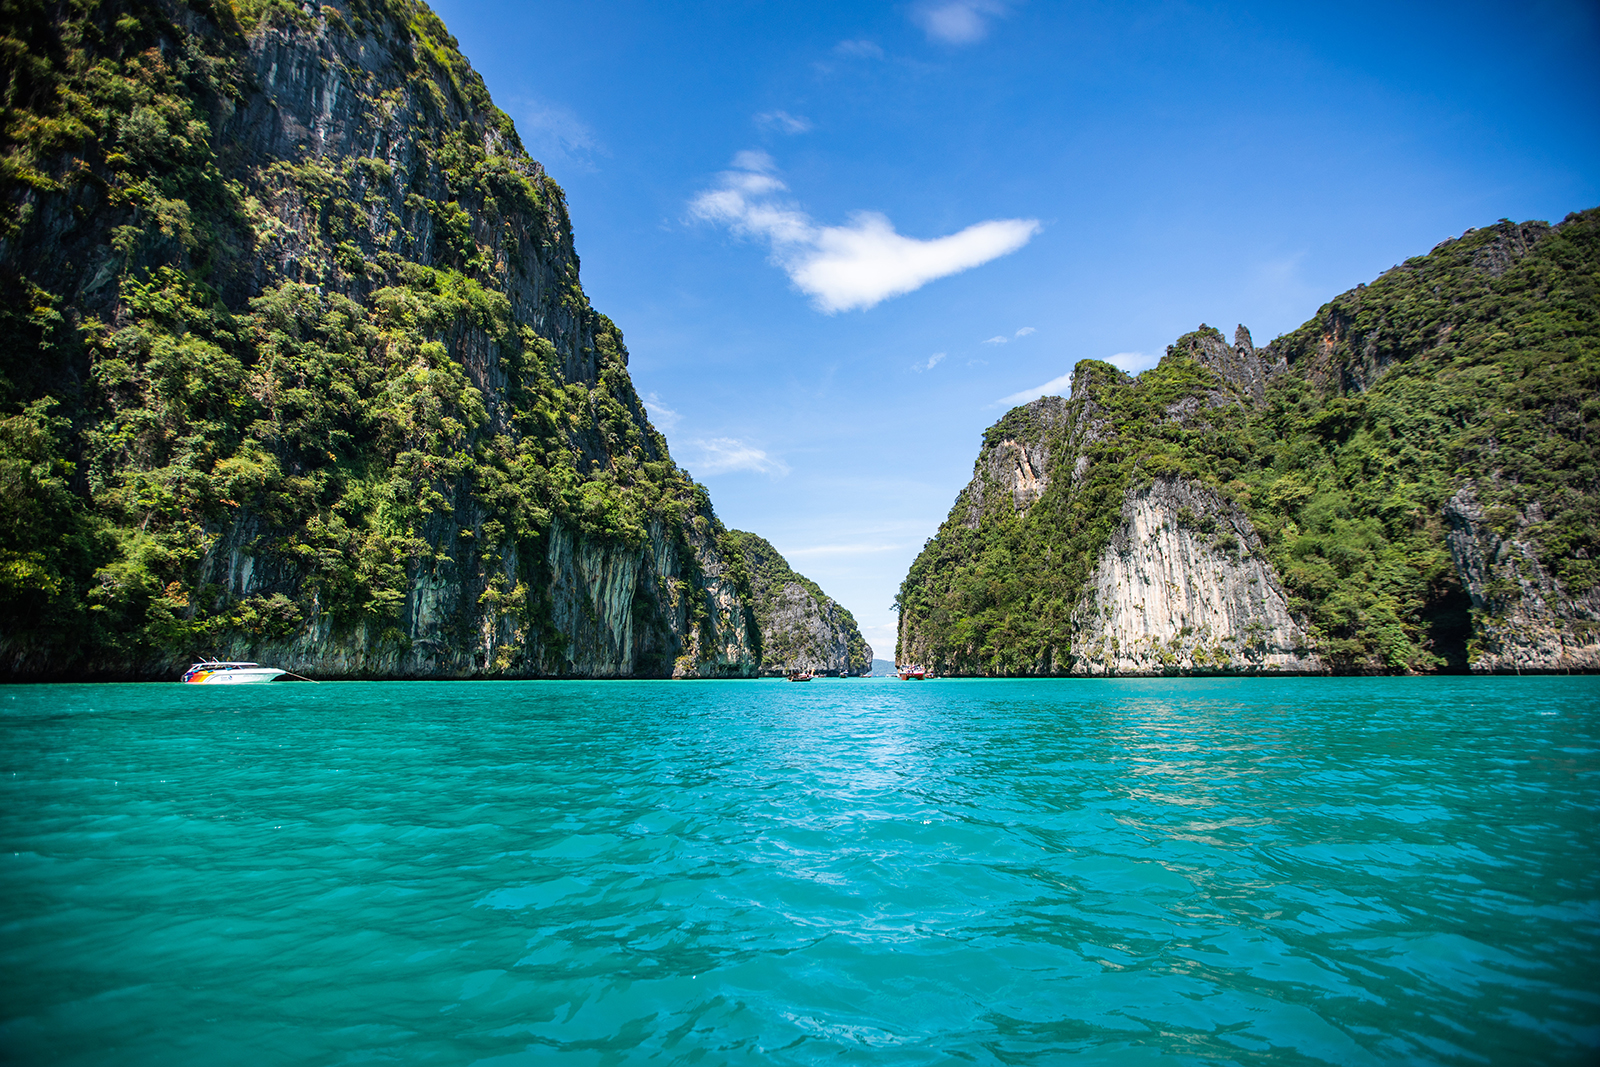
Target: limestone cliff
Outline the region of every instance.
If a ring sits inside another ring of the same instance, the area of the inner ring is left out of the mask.
[[[21,6],[6,33],[8,87],[0,220],[0,461],[0,674],[9,677],[166,677],[195,655],[257,658],[315,676],[749,676],[758,668],[749,588],[730,565],[710,500],[675,464],[632,387],[621,332],[585,298],[562,190],[528,154],[437,17],[419,0],[129,2]]]
[[[1078,363],[1069,398],[1046,397],[1010,411],[986,432],[972,479],[901,585],[898,656],[949,674],[1092,674],[1596,670],[1600,664],[1600,305],[1600,211],[1590,210],[1557,224],[1505,222],[1452,240],[1331,301],[1301,328],[1260,349],[1241,325],[1230,344],[1208,325],[1175,341],[1159,365],[1135,378],[1097,360]]]
[[[1123,504],[1121,521],[1096,566],[1075,617],[1069,673],[1092,675],[1151,675],[1173,672],[1266,672],[1321,673],[1326,667],[1312,651],[1303,623],[1288,609],[1288,598],[1246,514],[1216,493],[1178,479],[1159,479],[1143,490],[1130,490]]]
[[[755,614],[762,641],[761,673],[771,676],[803,671],[826,675],[853,676],[871,674],[873,651],[863,638],[851,613],[826,595],[815,583],[795,572],[771,544],[753,533],[730,531],[729,548],[737,553],[749,578]]]
[[[1474,668],[1487,671],[1548,670],[1600,671],[1600,587],[1574,594],[1542,564],[1532,530],[1545,519],[1536,501],[1521,512],[1493,516],[1503,525],[1498,529],[1479,502],[1470,483],[1456,492],[1446,505],[1447,539],[1452,557],[1479,621],[1474,637]]]

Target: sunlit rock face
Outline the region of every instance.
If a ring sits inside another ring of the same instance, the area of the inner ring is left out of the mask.
[[[1305,629],[1288,608],[1287,597],[1273,568],[1260,554],[1261,543],[1247,517],[1215,494],[1177,480],[1162,479],[1143,490],[1130,491],[1123,506],[1122,521],[1100,559],[1075,617],[1070,673],[1080,675],[1159,675],[1176,671],[1186,673],[1323,672],[1325,666],[1312,651]]]
[[[1069,414],[1067,402],[1059,397],[1043,397],[1019,408],[988,436],[975,464],[973,477],[958,499],[955,509],[969,528],[976,530],[986,509],[997,507],[1010,510],[1020,517],[1025,516],[1048,488],[1052,470],[1052,446],[1056,432]]]

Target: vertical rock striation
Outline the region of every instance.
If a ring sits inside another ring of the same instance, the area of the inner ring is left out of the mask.
[[[762,640],[761,672],[766,675],[784,675],[797,671],[843,676],[867,675],[872,671],[873,651],[863,638],[851,613],[826,595],[815,583],[795,572],[771,544],[753,533],[731,530],[729,542],[748,574],[755,614]]]
[[[1543,519],[1537,504],[1509,517],[1504,537],[1490,522],[1470,483],[1456,492],[1445,506],[1449,550],[1478,619],[1473,666],[1481,671],[1558,670],[1600,671],[1600,587],[1574,595],[1542,564],[1537,546],[1528,531]]]
[[[1244,513],[1215,493],[1177,479],[1160,479],[1144,490],[1129,490],[1118,526],[1095,569],[1075,617],[1070,673],[1089,675],[1158,675],[1176,671],[1184,673],[1324,672],[1325,665],[1310,649],[1304,625],[1288,608],[1288,598],[1273,567],[1262,557],[1260,540]]]

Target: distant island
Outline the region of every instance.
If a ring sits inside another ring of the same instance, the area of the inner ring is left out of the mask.
[[[1446,242],[1327,303],[1307,324],[1259,349],[1242,325],[1230,341],[1208,325],[1176,340],[1158,366],[1134,378],[1101,361],[1079,362],[1068,398],[1046,397],[1012,410],[986,431],[972,479],[899,588],[899,656],[951,675],[1079,676],[1232,673],[1373,673],[1600,670],[1600,208],[1571,214],[1559,224],[1501,222]]]

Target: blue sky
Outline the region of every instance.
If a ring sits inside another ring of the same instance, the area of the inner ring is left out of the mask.
[[[1587,3],[1106,3],[925,0],[909,3],[687,3],[592,0],[574,4],[440,0],[434,4],[532,152],[567,191],[587,293],[625,331],[634,379],[679,462],[705,483],[724,522],[765,536],[856,616],[881,659],[893,654],[893,596],[909,564],[969,478],[982,431],[1012,403],[1056,391],[1079,358],[1107,358],[1134,372],[1152,364],[1175,337],[1201,323],[1249,326],[1258,345],[1301,324],[1327,299],[1464,230],[1503,218],[1554,220],[1600,201],[1600,5]]]

